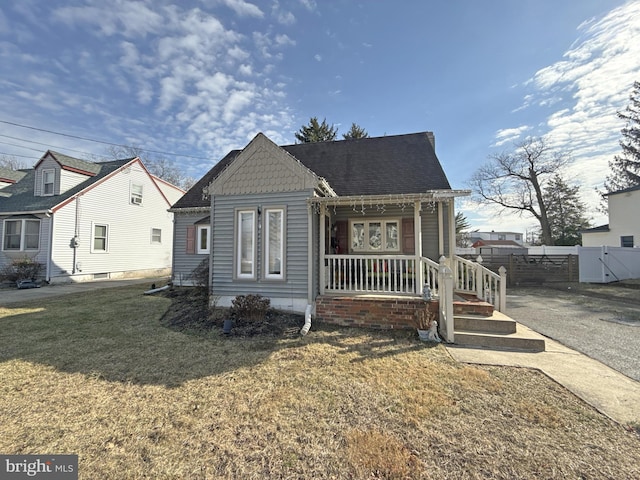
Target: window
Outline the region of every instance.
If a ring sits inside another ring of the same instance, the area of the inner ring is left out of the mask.
[[[93,236],[92,247],[91,251],[96,253],[108,251],[108,225],[98,224],[93,224]]]
[[[151,243],[154,244],[161,244],[161,229],[156,228],[152,228],[151,233]]]
[[[621,247],[628,247],[633,248],[634,246],[634,237],[632,236],[622,236],[620,237],[621,241]]]
[[[34,219],[20,219],[18,220],[4,220],[4,234],[3,249],[9,251],[39,250],[40,224],[40,220]]]
[[[283,263],[285,250],[284,247],[284,237],[285,228],[284,224],[285,216],[285,211],[281,208],[270,208],[265,210],[265,227],[264,225],[265,238],[264,242],[265,248],[264,258],[266,259],[265,266],[265,279],[284,279],[284,267]]]
[[[42,193],[43,195],[50,196],[54,194],[55,170],[44,170],[42,174],[42,183],[43,181]]]
[[[196,250],[197,254],[210,254],[209,240],[210,230],[210,225],[197,225]]]
[[[399,220],[369,220],[367,221],[351,221],[351,251],[358,251],[377,252],[390,251],[399,251],[400,247]]]
[[[498,241],[506,241],[506,235],[504,234],[498,234]]]
[[[241,279],[256,279],[256,274],[255,264],[256,258],[256,210],[239,210],[236,214],[236,264],[235,268],[236,278]]]
[[[131,202],[132,204],[141,205],[143,202],[143,186],[139,184],[132,183],[131,186]]]

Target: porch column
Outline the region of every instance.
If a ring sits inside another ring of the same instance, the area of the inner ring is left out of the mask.
[[[415,253],[415,262],[417,273],[416,283],[414,286],[415,293],[421,293],[424,283],[424,271],[421,263],[422,249],[422,239],[421,216],[421,201],[418,200],[414,202],[414,231]]]
[[[323,202],[320,206],[320,210],[319,221],[320,225],[319,258],[320,263],[319,268],[319,291],[322,296],[325,292],[325,277],[326,273],[325,271],[326,233],[326,207]],[[311,268],[311,265],[308,267]]]
[[[443,209],[443,204],[441,200],[437,203],[438,209],[438,245],[439,257],[444,256],[444,232]]]
[[[449,233],[449,256],[453,262],[449,265],[454,265],[453,260],[455,258],[456,240],[455,216],[454,207],[454,200],[452,197],[447,204],[448,213]]]

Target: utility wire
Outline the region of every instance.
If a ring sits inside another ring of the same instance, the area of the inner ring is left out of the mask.
[[[8,153],[0,152],[0,155],[3,155],[9,157],[18,157],[32,159],[37,160],[40,158],[25,155],[21,155],[12,153]]]
[[[83,154],[88,156],[92,156],[97,154],[78,150],[65,147],[56,146],[45,143],[38,142],[31,140],[25,139],[18,137],[2,134],[0,134],[0,137],[10,138],[11,139],[33,144],[45,146],[48,149],[54,148],[53,149],[65,150]],[[17,146],[21,148],[30,148],[25,146],[11,144],[4,142],[0,142],[1,143],[5,143],[9,145]],[[41,149],[31,149],[40,152],[43,150]]]
[[[128,145],[119,144],[83,137],[39,128],[2,120],[0,120],[1,123],[28,129],[34,130],[67,137],[102,144],[126,148],[136,148]],[[140,148],[138,149],[150,153],[189,158],[205,160],[210,160],[209,158],[176,153],[159,151]]]

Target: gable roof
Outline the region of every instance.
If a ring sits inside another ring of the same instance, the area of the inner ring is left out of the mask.
[[[288,145],[281,147],[291,154],[317,175],[324,178],[339,196],[401,194],[422,193],[432,190],[452,189],[433,148],[431,131],[419,133],[349,140]]]
[[[26,175],[27,171],[25,170],[14,170],[4,167],[0,167],[0,181],[8,183],[14,183],[18,181]]]
[[[616,191],[610,192],[603,195],[607,196],[624,193],[640,190],[640,185],[635,185],[637,186],[634,186],[623,189]]]
[[[41,158],[33,168],[37,169],[47,156],[51,156],[61,167],[63,169],[91,176],[97,175],[100,170],[100,164],[79,159],[62,154],[54,151],[48,150]]]
[[[506,247],[510,248],[512,247],[523,248],[522,245],[512,240],[487,240],[481,239],[472,244],[472,248],[485,247]]]
[[[602,225],[586,229],[580,231],[580,233],[591,233],[608,232],[610,231],[609,224],[604,224],[606,225]]]
[[[217,163],[195,184],[171,207],[171,210],[178,209],[201,208],[210,208],[210,201],[209,197],[205,195],[204,190],[235,158],[242,150],[233,150]]]
[[[28,170],[24,178],[14,184],[8,186],[3,189],[3,193],[7,193],[7,198],[0,198],[0,213],[35,212],[47,211],[62,203],[66,200],[81,192],[81,191],[104,178],[118,169],[135,160],[135,158],[93,164],[97,171],[94,175],[73,188],[60,195],[50,196],[34,196],[35,174],[35,169]]]

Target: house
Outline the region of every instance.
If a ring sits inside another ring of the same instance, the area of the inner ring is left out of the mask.
[[[487,241],[509,241],[516,242],[519,246],[523,246],[523,234],[518,232],[497,231],[485,232],[475,231],[469,233],[471,243],[474,244],[480,240]]]
[[[601,246],[624,247],[640,247],[640,185],[613,192],[607,193],[609,223],[582,231],[582,246],[586,247]]]
[[[191,270],[204,259],[208,259],[210,268],[210,293],[219,306],[229,306],[237,295],[259,294],[270,298],[272,307],[299,312],[328,321],[350,325],[377,325],[389,328],[408,327],[421,305],[424,284],[439,297],[441,311],[452,306],[453,285],[444,292],[449,278],[458,290],[471,290],[486,297],[485,292],[495,292],[495,274],[455,255],[455,228],[454,199],[471,192],[452,190],[435,152],[435,141],[432,132],[349,140],[279,146],[260,133],[242,150],[231,152],[170,209],[176,216],[174,260],[174,277],[178,282],[187,279]],[[446,320],[447,339],[453,336],[452,317],[449,313]]]
[[[184,194],[182,190],[150,174],[139,158],[132,158],[99,163],[85,161],[48,150],[33,167],[0,191],[0,237],[2,241],[0,252],[0,269],[20,259],[29,258],[43,265],[42,275],[47,282],[83,281],[169,273],[171,265],[173,228],[173,215],[166,210]]]
[[[22,170],[14,170],[4,167],[0,167],[0,190],[6,187],[15,183],[26,175],[26,172]],[[1,197],[1,191],[0,194]]]

